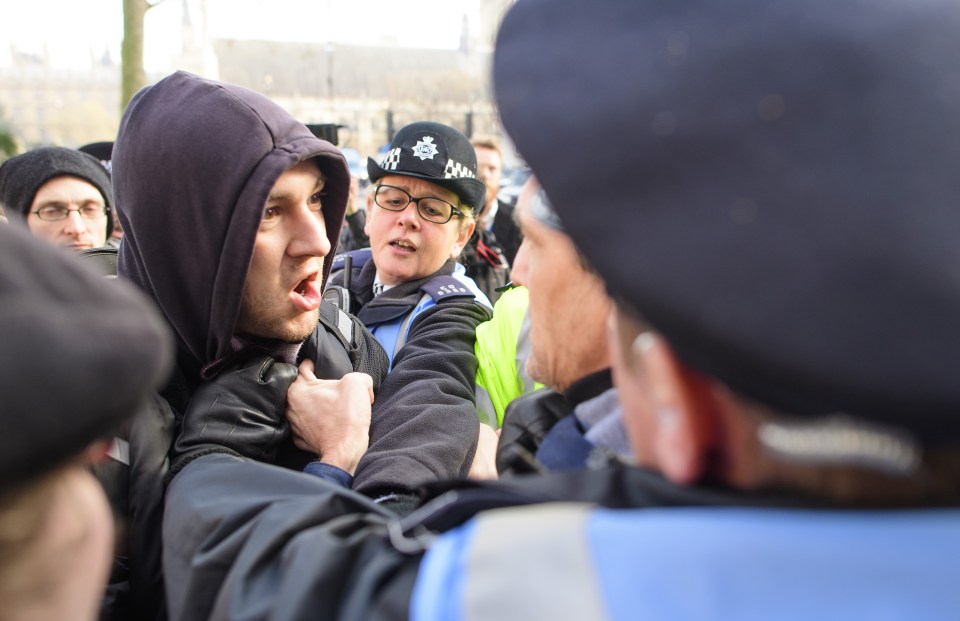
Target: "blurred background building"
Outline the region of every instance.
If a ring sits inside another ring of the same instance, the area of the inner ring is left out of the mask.
[[[356,158],[377,154],[397,129],[414,120],[433,120],[456,127],[468,135],[501,133],[489,86],[491,56],[498,23],[513,0],[475,0],[469,19],[465,11],[459,23],[442,26],[459,30],[459,46],[455,49],[436,49],[401,43],[375,13],[366,17],[371,35],[369,42],[341,41],[334,33],[313,43],[210,36],[206,0],[163,0],[181,5],[179,32],[146,31],[145,38],[163,36],[179,38],[179,50],[170,63],[172,69],[183,69],[208,77],[246,86],[270,97],[306,124],[339,124],[338,142]],[[48,143],[72,147],[114,138],[120,118],[120,59],[107,49],[89,54],[89,62],[78,68],[57,66],[46,52],[26,52],[11,44],[7,62],[0,66],[0,130],[8,130],[20,150]],[[148,72],[149,82],[163,77],[168,71]],[[424,27],[422,37],[431,38],[430,27]],[[403,3],[416,11],[416,2]],[[339,0],[321,0],[331,6]]]

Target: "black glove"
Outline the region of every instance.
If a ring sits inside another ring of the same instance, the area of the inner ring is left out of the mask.
[[[225,369],[215,378],[200,385],[193,395],[181,421],[181,429],[174,443],[168,480],[194,459],[210,453],[226,453],[266,462],[273,462],[282,443],[290,437],[290,427],[285,415],[287,390],[298,374],[298,368],[291,364],[279,362],[268,356],[257,356],[245,360],[236,366]]]

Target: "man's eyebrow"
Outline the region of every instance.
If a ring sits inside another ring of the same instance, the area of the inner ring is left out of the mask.
[[[44,201],[43,201],[37,205],[37,209],[43,208],[49,206],[54,206],[63,207],[68,205],[68,201],[60,199],[49,199]]]
[[[267,201],[281,201],[288,200],[291,195],[285,191],[280,191],[276,192],[272,192],[267,196]],[[326,182],[323,177],[318,177],[313,189],[314,192],[323,189]]]

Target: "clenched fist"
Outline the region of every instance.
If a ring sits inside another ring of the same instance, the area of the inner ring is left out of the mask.
[[[371,376],[357,372],[348,373],[338,380],[319,379],[314,374],[314,363],[308,359],[301,362],[298,375],[287,391],[287,406],[286,415],[291,427],[295,445],[302,450],[313,452],[318,455],[320,461],[337,467],[353,475],[360,459],[368,447],[372,405],[374,397]]]

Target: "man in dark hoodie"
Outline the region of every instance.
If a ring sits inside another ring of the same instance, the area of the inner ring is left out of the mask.
[[[349,175],[344,157],[332,144],[319,139],[276,104],[252,91],[178,72],[139,92],[126,109],[112,154],[116,199],[126,205],[121,219],[126,238],[119,252],[118,275],[134,282],[154,300],[173,329],[177,344],[177,363],[173,377],[150,410],[137,418],[130,432],[130,544],[131,616],[141,618],[161,610],[158,538],[164,479],[200,455],[221,451],[294,467],[347,485],[366,444],[373,393],[386,366],[383,352],[359,323],[321,301],[322,285],[330,269],[325,257],[335,251],[348,193]],[[220,430],[231,440],[214,446],[206,440]],[[201,414],[183,419],[188,408]]]

